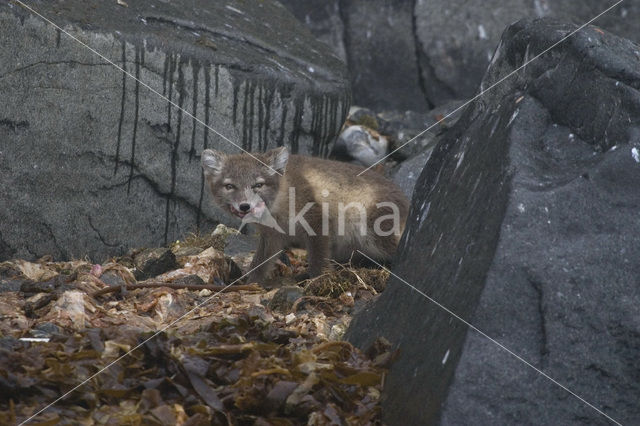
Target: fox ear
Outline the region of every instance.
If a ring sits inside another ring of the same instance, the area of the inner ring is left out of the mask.
[[[217,175],[221,173],[223,167],[227,157],[225,153],[209,149],[205,149],[202,154],[202,167],[205,175]]]
[[[269,173],[274,175],[273,169],[279,173],[283,173],[286,167],[289,157],[289,150],[285,147],[280,147],[269,151],[265,153],[266,162],[273,170],[268,171],[271,172]]]

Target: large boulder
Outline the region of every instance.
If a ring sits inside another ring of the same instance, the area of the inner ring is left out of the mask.
[[[427,98],[431,104],[438,105],[451,99],[469,98],[474,95],[490,61],[498,41],[506,26],[522,18],[556,17],[582,24],[595,17],[614,3],[597,0],[513,0],[506,2],[499,0],[491,0],[470,2],[466,0],[431,0],[415,2],[416,37],[421,48],[418,59]],[[621,36],[640,42],[640,35],[638,23],[640,16],[640,0],[627,0],[620,6],[610,11],[594,23]]]
[[[318,38],[329,45],[349,66],[355,103],[378,110],[414,110],[422,112],[431,107],[441,105],[449,100],[470,98],[475,93],[489,63],[501,34],[508,25],[522,18],[556,17],[582,24],[596,16],[614,3],[600,0],[494,0],[479,1],[458,0],[281,0]],[[626,0],[596,21],[596,25],[621,36],[640,42],[640,0]]]
[[[638,278],[640,274],[640,219],[640,46],[589,26],[470,104],[457,124],[442,136],[417,183],[406,231],[394,262],[394,275],[377,301],[354,318],[347,337],[364,349],[380,335],[393,342],[400,352],[386,380],[383,396],[384,420],[391,425],[420,424],[607,424],[607,418],[474,330],[469,331],[462,318],[621,424],[640,424],[640,290]],[[548,20],[525,20],[508,27],[482,85],[489,87],[577,27]],[[433,300],[422,297],[406,284],[412,285]]]
[[[13,2],[0,3],[0,90],[3,94],[0,116],[0,260],[14,256],[33,258],[47,254],[64,258],[87,255],[98,259],[121,252],[129,246],[158,246],[203,226],[204,230],[226,217],[213,207],[205,194],[198,154],[206,147],[238,152],[234,144],[248,151],[259,151],[285,144],[294,152],[327,156],[349,108],[350,92],[345,66],[276,1],[244,2],[181,1],[161,2],[61,0],[28,2],[32,8],[143,82],[139,83],[33,13]]]
[[[283,4],[293,12],[318,38],[331,46],[335,53],[341,57],[348,64],[355,103],[378,110],[405,110],[426,111],[430,106],[425,96],[425,89],[416,55],[419,48],[417,44],[414,22],[414,0],[309,0],[303,2],[299,0],[282,0]]]

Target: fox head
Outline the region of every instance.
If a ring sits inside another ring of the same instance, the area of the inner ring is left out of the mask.
[[[251,155],[243,154],[229,155],[218,151],[207,149],[202,152],[202,165],[205,177],[215,202],[221,207],[241,219],[250,214],[260,218],[265,208],[271,207],[279,190],[280,180],[285,170],[289,155],[288,151],[284,146],[261,154],[256,153]]]

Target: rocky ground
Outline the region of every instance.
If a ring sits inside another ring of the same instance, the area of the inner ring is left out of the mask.
[[[160,425],[257,424],[380,424],[380,392],[392,355],[385,340],[381,339],[365,354],[341,339],[354,311],[384,289],[387,272],[336,265],[334,271],[296,286],[292,276],[305,268],[303,252],[287,252],[279,262],[273,284],[284,286],[269,290],[252,283],[224,286],[238,280],[251,255],[236,249],[233,258],[224,254],[224,246],[240,246],[231,240],[241,237],[222,225],[212,236],[198,237],[193,235],[166,248],[136,250],[98,265],[85,260],[57,262],[45,257],[35,262],[15,260],[0,263],[0,424],[13,424],[24,420],[69,391],[73,392],[33,419],[39,424],[154,424]]]

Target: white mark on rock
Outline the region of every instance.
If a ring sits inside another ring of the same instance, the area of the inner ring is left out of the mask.
[[[446,364],[447,361],[450,354],[450,350],[448,349],[445,354],[442,360],[442,363],[443,365]]]
[[[535,11],[537,16],[539,17],[543,17],[547,15],[549,11],[549,7],[546,1],[544,0],[535,0],[534,3]]]
[[[19,339],[19,340],[25,342],[36,342],[48,343],[50,340],[50,338],[37,338],[24,337]]]
[[[310,73],[314,73],[315,71],[315,70],[311,65],[310,67],[309,65],[308,70]]]
[[[488,37],[485,29],[483,25],[481,24],[479,25],[478,26],[478,33],[479,37],[481,40],[485,40],[489,38]]]
[[[519,113],[519,109],[516,109],[510,119],[508,123],[507,122],[507,127],[509,127],[516,118],[517,117]]]
[[[526,209],[525,208],[524,204],[523,203],[519,203],[517,207],[517,208],[520,213],[524,213]]]
[[[455,170],[457,170],[460,166],[464,160],[465,152],[463,151],[457,155],[459,155],[459,157]]]
[[[635,147],[631,149],[632,158],[638,163],[640,163],[640,153],[636,147]]]
[[[239,14],[245,15],[244,14],[244,12],[240,11],[242,10],[237,9],[230,5],[226,5],[225,7],[230,10]]]
[[[424,203],[421,209],[422,211],[420,218],[419,227],[420,228],[421,228],[423,224],[429,213],[430,207],[430,202],[425,205]]]

